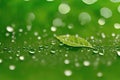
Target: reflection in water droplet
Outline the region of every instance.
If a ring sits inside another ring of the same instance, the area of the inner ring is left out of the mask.
[[[90,5],[91,4],[93,4],[98,1],[96,0],[82,0],[84,3]]]
[[[83,65],[86,66],[90,66],[90,62],[86,60],[86,61],[83,62]]]
[[[103,73],[102,72],[98,72],[97,75],[97,77],[102,77],[103,75]]]
[[[10,65],[9,68],[11,70],[15,70],[16,66],[15,68],[15,65]]]
[[[105,7],[101,8],[100,11],[101,16],[103,16],[105,18],[110,18],[112,16],[112,12],[109,8]]]
[[[70,60],[66,59],[64,61],[65,64],[69,64],[70,62]]]
[[[65,3],[61,3],[58,8],[59,12],[62,14],[66,14],[70,12],[70,6],[69,5]]]
[[[8,32],[13,32],[14,31],[13,27],[9,26],[7,26],[6,29]]]
[[[84,25],[90,22],[91,21],[91,17],[87,12],[83,12],[79,14],[79,17],[78,17],[81,24],[82,25]]]
[[[101,18],[98,20],[99,25],[104,25],[105,23],[105,19]]]
[[[70,70],[65,70],[64,72],[65,76],[71,76],[72,75],[72,71]]]

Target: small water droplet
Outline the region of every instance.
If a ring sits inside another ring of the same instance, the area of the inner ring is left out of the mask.
[[[22,30],[20,27],[19,32],[23,32],[23,28]]]
[[[52,32],[54,32],[58,29],[56,27],[52,26],[51,29]]]
[[[80,67],[80,65],[77,61],[75,64],[76,67]]]
[[[70,70],[65,70],[64,72],[65,76],[69,76],[68,77],[72,75],[72,71]]]
[[[0,58],[0,65],[3,61],[2,58],[1,60]]]
[[[116,3],[120,2],[120,0],[110,0],[111,2]]]
[[[120,56],[120,51],[117,51],[117,55]]]
[[[19,58],[22,62],[24,60],[24,56],[20,56]]]
[[[99,52],[99,55],[103,56],[104,54],[105,53]]]
[[[69,64],[70,62],[70,60],[66,59],[64,61],[65,64]]]
[[[64,25],[64,24],[61,18],[55,18],[53,21],[53,26],[55,26],[60,27]]]
[[[115,29],[120,29],[120,24],[119,23],[115,23],[114,26]]]
[[[84,67],[85,66],[90,66],[90,62],[86,60],[83,62]]]
[[[29,52],[29,54],[34,55],[35,54],[35,50],[34,49],[30,49]]]
[[[98,20],[99,25],[104,25],[105,23],[105,19],[101,18]]]
[[[11,70],[15,70],[16,66],[15,68],[15,65],[10,65],[9,68]]]
[[[51,54],[55,54],[57,52],[55,50],[51,50],[50,52]]]
[[[97,75],[97,77],[102,77],[103,75],[103,73],[102,72],[98,72]]]
[[[9,26],[7,26],[6,29],[8,32],[13,32],[14,31],[13,27]]]

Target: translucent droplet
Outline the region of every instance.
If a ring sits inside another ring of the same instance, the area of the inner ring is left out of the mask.
[[[37,39],[40,40],[41,38],[41,36],[38,36]]]
[[[68,54],[65,54],[65,57],[68,57]]]
[[[66,59],[64,61],[65,64],[69,64],[70,62],[70,60]]]
[[[26,27],[28,31],[30,31],[32,27],[32,25],[27,25]]]
[[[52,32],[54,32],[58,29],[56,27],[52,26],[51,29]]]
[[[51,50],[50,53],[55,54],[57,52],[55,50]]]
[[[72,29],[73,28],[73,24],[69,24],[68,27],[68,29]]]
[[[59,12],[62,14],[66,14],[70,12],[70,6],[69,5],[65,3],[61,3],[58,8]]]
[[[99,52],[99,55],[103,56],[104,54],[105,53]]]
[[[19,32],[23,32],[23,29],[19,29]]]
[[[120,2],[120,0],[110,0],[111,2],[116,3]]]
[[[5,36],[7,37],[11,34],[8,33],[6,33]]]
[[[84,3],[90,5],[91,4],[93,4],[98,1],[96,0],[82,0]]]
[[[106,38],[106,35],[103,33],[101,33],[102,38]]]
[[[0,58],[0,65],[3,61],[2,58],[1,60]]]
[[[57,27],[62,26],[64,25],[64,24],[60,18],[55,18],[53,21],[53,26],[59,26]]]
[[[34,32],[34,35],[37,36],[38,36],[38,32]]]
[[[114,33],[112,33],[112,37],[115,37],[117,35]]]
[[[117,51],[117,55],[120,56],[120,51]]]
[[[87,12],[83,12],[79,14],[79,20],[81,25],[84,25],[90,22],[91,21],[91,17]]]
[[[7,26],[6,29],[8,32],[13,32],[14,31],[13,27],[9,26]]]
[[[112,12],[109,8],[105,7],[101,8],[100,11],[101,16],[103,16],[105,18],[110,18],[112,16]]]
[[[120,14],[120,4],[117,9]]]
[[[49,2],[55,1],[53,0],[45,0]]]
[[[15,68],[15,65],[10,65],[9,68],[11,70],[15,70],[16,66]]]
[[[119,23],[115,23],[114,26],[115,29],[120,29],[120,24]]]
[[[105,19],[101,18],[98,20],[99,25],[104,25],[105,23]]]
[[[65,70],[64,72],[65,76],[69,76],[68,77],[72,75],[72,71],[70,70]]]
[[[86,60],[86,61],[83,62],[83,65],[86,66],[90,66],[90,62]]]
[[[79,67],[80,65],[77,61],[75,64],[76,67]]]
[[[35,50],[34,49],[30,49],[29,52],[29,54],[33,54],[31,55],[35,54]]]
[[[102,72],[98,72],[97,75],[97,77],[102,77],[103,75],[103,73]]]
[[[19,58],[22,62],[24,60],[24,56],[20,56]]]

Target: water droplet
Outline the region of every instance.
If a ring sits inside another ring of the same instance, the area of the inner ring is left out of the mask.
[[[117,35],[114,33],[112,33],[112,37],[115,37]]]
[[[24,60],[24,56],[20,56],[19,58],[22,62]]]
[[[27,25],[26,27],[28,31],[30,31],[32,27],[32,25]]]
[[[72,29],[73,28],[73,24],[69,24],[68,27],[68,29]]]
[[[90,62],[86,60],[86,61],[83,62],[83,65],[86,66],[90,66]]]
[[[65,54],[65,57],[68,57],[68,54]]]
[[[120,0],[110,0],[111,2],[116,3],[120,2]]]
[[[83,12],[79,14],[79,17],[78,17],[81,25],[84,25],[90,22],[91,21],[91,17],[87,12]]]
[[[104,54],[105,53],[99,52],[99,55],[103,56]]]
[[[115,23],[114,26],[115,29],[120,29],[120,24],[119,23]]]
[[[29,52],[29,54],[34,55],[35,54],[35,50],[34,49],[30,49]]]
[[[40,40],[41,38],[41,36],[38,36],[37,39]]]
[[[70,62],[70,60],[66,59],[64,61],[65,64],[69,64]]]
[[[45,0],[49,2],[55,1],[53,0]]]
[[[58,29],[56,27],[52,26],[51,29],[52,32],[54,32]]]
[[[5,33],[5,35],[7,38],[10,34],[9,33]]]
[[[117,51],[117,55],[120,56],[120,51]]]
[[[70,70],[65,70],[64,72],[65,76],[69,76],[68,77],[72,75],[72,71]]]
[[[23,0],[27,2],[28,1],[30,0]]]
[[[55,54],[57,52],[55,50],[51,50],[50,52],[51,54]]]
[[[77,61],[75,64],[76,67],[79,67],[80,65]]]
[[[105,18],[110,18],[112,16],[112,12],[109,8],[105,7],[101,8],[100,11],[101,16],[103,16]]]
[[[120,14],[120,4],[117,9]]]
[[[96,0],[82,0],[84,3],[90,5],[91,4],[93,4],[98,1]]]
[[[98,20],[99,25],[104,25],[105,23],[105,19],[101,18]]]
[[[19,32],[23,32],[23,29],[19,29]]]
[[[13,32],[14,31],[13,27],[9,26],[7,26],[6,29],[8,32]]]
[[[103,33],[101,33],[102,38],[106,38],[106,35]]]
[[[38,32],[34,32],[34,35],[37,36],[38,36]]]
[[[59,12],[62,14],[66,14],[70,12],[70,6],[69,5],[65,3],[61,3],[58,8]]]
[[[0,58],[0,65],[3,61],[2,58],[1,60]]]
[[[11,70],[15,70],[16,66],[15,68],[15,65],[10,65],[9,68]]]
[[[53,26],[58,26],[59,27],[64,25],[64,24],[61,18],[55,18],[53,21]]]
[[[103,73],[102,72],[98,72],[97,75],[97,77],[102,77],[103,75]]]

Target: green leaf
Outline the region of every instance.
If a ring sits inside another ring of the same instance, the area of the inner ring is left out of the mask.
[[[63,43],[69,46],[76,47],[86,47],[93,48],[91,44],[86,40],[80,37],[72,35],[59,35],[61,36],[57,36],[55,37]]]

